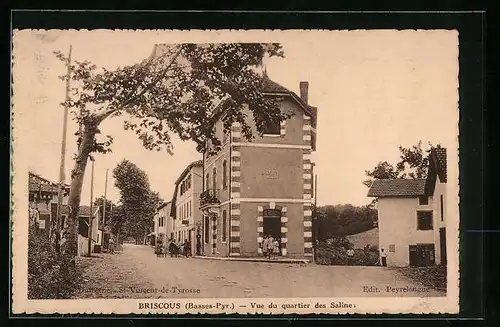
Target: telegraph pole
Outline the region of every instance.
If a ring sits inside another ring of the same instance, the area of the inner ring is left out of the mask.
[[[105,185],[104,196],[103,214],[103,229],[105,225],[106,213],[106,209],[107,195],[107,191],[108,173],[109,169],[106,169]]]
[[[88,236],[88,256],[90,257],[92,253],[92,237],[93,217],[93,194],[94,174],[94,159],[91,155],[90,157],[89,157],[92,163],[91,164],[91,177],[90,198],[90,211],[89,215]]]
[[[62,133],[61,156],[59,178],[58,203],[57,204],[56,226],[55,245],[56,253],[60,253],[60,244],[61,230],[62,226],[61,225],[62,205],[65,188],[65,166],[66,146],[66,142],[68,113],[69,109],[67,103],[69,101],[71,69],[70,67],[71,63],[72,46],[70,45],[67,63],[66,86],[65,103],[64,108],[63,129]]]
[[[107,195],[107,191],[108,173],[109,169],[106,169],[105,182],[104,198],[103,211],[103,215],[102,224],[103,222],[102,231],[103,229],[102,244],[104,248],[105,242],[105,237],[107,229],[106,228],[106,215]]]

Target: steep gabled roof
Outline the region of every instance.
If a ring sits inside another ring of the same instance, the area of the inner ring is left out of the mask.
[[[381,179],[377,180],[374,180],[369,190],[368,195],[370,197],[417,197],[425,194],[426,179]]]
[[[429,156],[429,165],[427,181],[426,186],[426,194],[433,194],[437,178],[439,178],[440,182],[445,183],[447,182],[447,153],[446,148],[433,148]]]
[[[301,107],[307,115],[311,116],[312,126],[315,127],[317,118],[317,107],[314,107],[305,102],[304,100],[295,93],[289,90],[283,86],[270,79],[266,72],[262,78],[262,89],[264,94],[268,93],[269,94],[282,94],[287,96],[291,96]]]
[[[190,172],[191,168],[198,166],[203,166],[203,162],[202,160],[198,160],[191,163],[187,166],[178,178],[175,183],[175,184],[179,184],[186,176],[189,172]]]
[[[159,206],[158,205],[157,211],[158,211],[164,208],[170,204],[172,202],[170,201],[166,202],[165,202]]]
[[[42,192],[57,193],[59,189],[58,184],[50,181],[33,172],[29,172],[29,192]],[[66,193],[67,192],[69,192],[69,185],[65,184]]]

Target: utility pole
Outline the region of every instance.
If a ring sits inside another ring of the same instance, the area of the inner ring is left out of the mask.
[[[103,215],[102,224],[103,222],[102,231],[103,229],[102,243],[103,247],[105,244],[105,237],[107,229],[106,228],[106,214],[107,196],[107,191],[108,173],[109,169],[106,169],[105,182],[104,198],[103,211]]]
[[[92,251],[92,238],[93,218],[93,194],[94,174],[94,158],[91,156],[89,157],[92,163],[91,166],[91,178],[90,199],[90,211],[89,216],[88,235],[88,255],[90,258]]]
[[[70,45],[67,63],[66,86],[65,103],[64,108],[63,129],[62,133],[61,156],[59,178],[58,203],[57,201],[56,227],[55,244],[56,253],[60,253],[60,246],[61,228],[64,226],[61,226],[62,205],[65,188],[65,166],[66,146],[66,142],[68,113],[69,109],[67,103],[70,99],[69,95],[70,91],[71,63],[72,46]]]

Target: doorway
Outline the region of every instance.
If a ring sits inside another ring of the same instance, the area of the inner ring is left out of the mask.
[[[263,236],[266,237],[270,234],[274,240],[278,240],[280,244],[278,245],[281,250],[281,210],[277,209],[265,209],[263,213]],[[281,251],[278,252],[281,254]]]
[[[431,266],[435,264],[435,251],[434,244],[419,244],[415,245],[409,245],[409,252],[410,266],[419,267],[427,266]]]

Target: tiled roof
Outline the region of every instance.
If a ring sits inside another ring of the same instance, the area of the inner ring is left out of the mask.
[[[29,175],[29,191],[32,192],[48,192],[57,193],[58,191],[58,184],[52,182],[34,173],[30,172]],[[69,185],[65,185],[68,192],[70,186]]]
[[[172,201],[167,201],[169,202],[165,202],[159,206],[158,205],[157,211],[158,211],[169,205],[171,202]]]
[[[273,81],[265,74],[262,79],[262,88],[263,92],[276,93],[280,93],[287,94],[292,93],[291,91],[279,84]]]
[[[184,170],[176,181],[175,184],[179,184],[181,182],[191,169],[193,167],[197,166],[201,166],[203,165],[203,161],[202,160],[198,160],[198,161],[193,162],[188,165]]]
[[[369,197],[415,197],[425,194],[425,189],[426,179],[382,179],[373,181],[373,182],[368,193]]]
[[[437,165],[438,174],[443,183],[447,181],[447,153],[446,148],[436,148],[431,151],[434,153]]]

